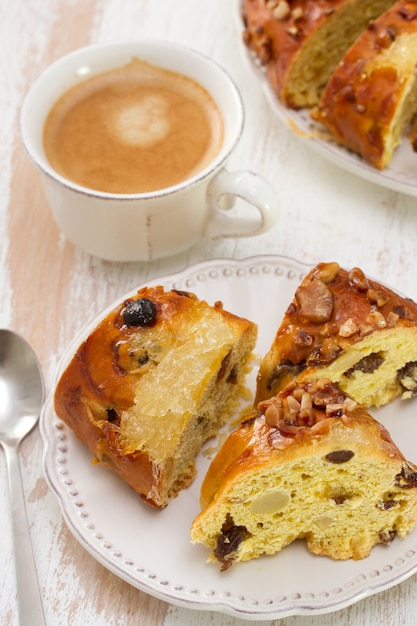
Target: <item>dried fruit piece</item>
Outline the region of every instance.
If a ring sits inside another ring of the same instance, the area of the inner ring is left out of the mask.
[[[155,305],[149,298],[139,298],[135,300],[128,300],[123,313],[123,321],[128,326],[151,326],[155,323],[157,314]]]
[[[336,464],[341,464],[347,462],[353,458],[354,452],[350,450],[337,450],[329,453],[325,456],[326,461]]]
[[[229,515],[222,527],[222,531],[217,540],[215,555],[221,564],[221,571],[227,570],[233,563],[234,557],[240,545],[248,536],[248,532],[245,526],[235,526],[233,520]]]
[[[347,378],[351,378],[355,371],[360,371],[364,373],[372,373],[380,367],[384,361],[384,357],[377,353],[372,353],[364,357],[348,370],[344,374]]]

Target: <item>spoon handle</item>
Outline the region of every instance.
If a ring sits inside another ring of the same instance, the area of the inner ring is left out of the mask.
[[[25,501],[22,483],[17,446],[3,444],[7,464],[12,517],[16,570],[17,592],[20,626],[44,626],[45,622],[38,581],[26,512]]]

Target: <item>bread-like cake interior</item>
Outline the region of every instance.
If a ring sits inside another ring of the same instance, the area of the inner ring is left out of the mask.
[[[259,405],[258,409],[229,437],[213,461],[204,480],[201,492],[202,511],[192,524],[191,535],[193,543],[202,543],[210,549],[209,560],[219,562],[224,570],[235,563],[277,553],[297,539],[304,539],[310,552],[336,559],[360,559],[368,556],[375,543],[389,544],[396,536],[404,537],[413,527],[417,519],[417,468],[406,460],[390,437],[386,429],[369,415],[367,411],[326,378],[308,383],[293,383],[275,397]]]

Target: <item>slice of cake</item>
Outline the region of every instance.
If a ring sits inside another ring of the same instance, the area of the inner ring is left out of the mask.
[[[310,107],[316,105],[329,78],[334,69],[352,43],[374,18],[382,13],[393,4],[392,0],[302,0],[243,0],[243,17],[245,25],[244,40],[246,45],[256,56],[264,67],[271,85],[283,104],[293,108]]]
[[[274,395],[295,377],[306,380],[328,377],[365,407],[384,405],[397,397],[408,398],[417,394],[417,305],[411,300],[403,297],[377,282],[367,278],[362,270],[356,267],[349,271],[342,268],[336,263],[320,263],[309,273],[298,287],[279,327],[271,347],[261,363],[257,379],[256,403]]]
[[[314,118],[323,124],[338,142],[361,156],[375,168],[382,169],[389,165],[396,147],[400,144],[409,125],[417,111],[417,3],[400,1],[369,25],[365,32],[355,41],[333,73],[327,85]]]
[[[417,467],[405,459],[383,426],[370,416],[367,411],[326,378],[310,382],[292,383],[275,397],[259,404],[258,409],[230,435],[212,462],[202,486],[201,495],[202,511],[192,524],[191,535],[192,543],[202,543],[210,549],[209,560],[218,561],[223,571],[238,562],[276,553],[297,539],[305,539],[310,552],[336,559],[360,559],[368,556],[375,543],[389,544],[396,537],[404,537],[417,522]]]
[[[251,355],[256,341],[257,327],[251,322],[223,310],[221,303],[211,306],[190,293],[165,290],[161,287],[142,289],[133,297],[122,303],[101,322],[79,348],[58,383],[55,393],[55,409],[57,414],[89,448],[97,462],[117,473],[148,503],[156,507],[163,507],[194,479],[195,472],[195,457],[204,442],[217,433],[236,408]]]

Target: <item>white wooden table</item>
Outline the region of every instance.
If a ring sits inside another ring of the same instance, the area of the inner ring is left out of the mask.
[[[58,358],[74,335],[93,316],[123,293],[155,277],[180,270],[199,261],[225,257],[238,259],[260,254],[282,254],[309,263],[332,260],[349,267],[358,265],[372,275],[417,299],[417,199],[373,184],[344,172],[314,153],[278,121],[248,63],[242,47],[237,0],[13,0],[1,0],[0,13],[0,326],[15,329],[27,338],[39,356],[44,371],[47,391],[51,390]],[[120,264],[104,262],[78,251],[62,237],[53,221],[42,190],[39,174],[27,159],[19,138],[19,113],[24,95],[35,78],[52,61],[77,47],[96,42],[133,39],[140,37],[164,38],[186,44],[212,56],[230,72],[242,92],[246,108],[246,128],[230,167],[253,169],[273,181],[282,203],[280,223],[267,235],[246,240],[203,242],[186,254],[150,264]],[[43,474],[41,437],[37,428],[21,446],[21,462],[30,524],[47,626],[127,626],[147,624],[157,626],[220,626],[256,623],[212,612],[190,610],[166,604],[128,585],[100,565],[77,543],[63,521],[56,497],[49,491]],[[376,626],[417,624],[417,578],[413,576],[399,585],[339,611],[312,617],[292,616],[281,621],[287,626],[371,625]],[[15,626],[19,625],[4,455],[0,453],[0,625]]]

